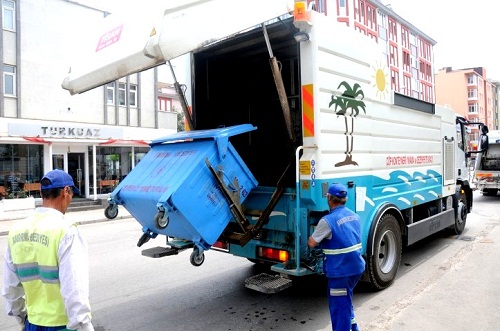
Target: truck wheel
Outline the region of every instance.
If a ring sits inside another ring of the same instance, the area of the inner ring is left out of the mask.
[[[106,218],[111,219],[113,219],[117,217],[118,213],[118,207],[119,206],[110,204],[110,205],[107,206],[104,212]]]
[[[401,260],[402,248],[401,230],[399,226],[398,222],[394,216],[390,214],[385,214],[377,225],[375,230],[373,242],[373,253],[368,259],[368,269],[370,282],[376,289],[380,290],[389,286],[393,281],[395,277]]]
[[[193,266],[197,266],[197,267],[202,265],[204,261],[205,257],[203,252],[200,253],[200,252],[199,248],[195,246],[192,253],[191,252],[190,261]]]
[[[459,235],[464,231],[466,225],[466,221],[468,212],[467,201],[465,194],[461,194],[458,200],[456,213],[455,216],[455,221],[454,225],[448,228],[449,233],[451,229],[452,234]]]

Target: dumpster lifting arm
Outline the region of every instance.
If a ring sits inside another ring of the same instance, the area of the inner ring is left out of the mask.
[[[256,237],[263,226],[268,223],[270,214],[271,214],[283,193],[284,187],[284,176],[289,169],[290,165],[288,165],[277,184],[276,188],[271,197],[270,201],[264,210],[260,215],[255,225],[250,225],[246,227],[246,231],[244,228],[244,233],[239,233],[232,231],[227,227],[226,230],[222,235],[223,238],[228,240],[232,243],[238,244],[242,246],[246,245],[252,238]]]
[[[244,216],[242,211],[239,196],[239,186],[237,180],[232,183],[236,188],[236,192],[230,192],[224,184],[222,179],[223,175],[223,171],[218,171],[213,168],[207,158],[205,161],[208,167],[213,175],[219,186],[223,195],[228,202],[230,206],[230,210],[233,215],[244,232],[249,224],[248,220]]]

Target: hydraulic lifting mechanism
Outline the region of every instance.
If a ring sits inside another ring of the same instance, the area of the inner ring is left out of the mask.
[[[218,240],[244,246],[252,239],[258,238],[261,228],[268,223],[269,217],[284,192],[284,178],[291,165],[286,167],[279,180],[269,202],[264,210],[244,210],[240,201],[240,188],[237,178],[227,185],[223,181],[225,175],[223,170],[213,166],[207,158],[205,162],[223,196],[229,205],[230,211],[236,222],[229,222]],[[199,266],[205,261],[204,252],[207,248],[188,240],[183,240],[167,237],[167,247],[155,247],[143,250],[142,255],[154,258],[158,258],[176,254],[187,249],[194,248],[189,258],[192,265]],[[263,24],[262,28],[270,58],[270,64],[278,94],[290,141],[295,142],[296,138],[287,97],[278,61],[273,54],[265,24]],[[172,65],[167,61],[172,73],[176,92],[179,96],[184,115],[187,119],[186,123],[190,130],[195,130],[195,125],[190,113],[183,90],[177,80]],[[154,219],[154,224],[160,231],[168,227],[169,221],[168,213],[163,206],[159,206]],[[109,197],[107,207],[105,211],[105,216],[110,219],[116,218],[118,214],[118,202]],[[158,234],[144,227],[143,232],[136,246],[140,247],[152,238],[156,238]],[[258,217],[255,225],[249,222],[245,216]]]

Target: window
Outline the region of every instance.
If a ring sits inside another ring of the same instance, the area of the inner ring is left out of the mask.
[[[2,0],[2,14],[3,28],[9,30],[15,30],[15,5],[14,1],[8,0]]]
[[[397,46],[391,44],[389,47],[390,55],[390,65],[394,66],[399,67],[398,54]]]
[[[403,53],[403,69],[408,72],[410,72],[410,53],[407,51],[403,50],[402,55]]]
[[[407,27],[401,26],[401,30],[402,46],[405,48],[409,49],[410,44],[409,35],[409,31]]]
[[[474,75],[470,75],[468,76],[467,77],[467,83],[470,85],[478,85],[476,84],[477,80],[477,77]]]
[[[389,18],[389,40],[395,41],[397,44],[397,23],[393,19]]]
[[[15,67],[13,66],[8,65],[4,65],[3,77],[4,91],[3,90],[4,95],[13,96],[17,95],[16,94],[16,74]]]
[[[124,83],[119,83],[118,86],[118,104],[121,106],[125,106],[126,104],[126,84]]]
[[[137,107],[137,93],[138,87],[134,84],[130,84],[128,87],[128,95],[127,92],[127,83],[118,83],[118,106],[124,106]],[[108,104],[114,104],[115,86],[114,82],[107,85],[107,89],[108,97],[107,95]]]
[[[477,115],[478,111],[478,104],[476,103],[472,104],[470,104],[468,105],[468,109],[469,113],[476,113]]]
[[[397,70],[391,69],[391,86],[392,90],[397,91],[399,91],[400,90],[399,85],[399,75]]]
[[[129,103],[130,107],[137,107],[137,85],[135,85],[131,84],[129,87]]]
[[[158,99],[158,107],[159,111],[171,111],[172,109],[172,98],[160,97]]]
[[[115,84],[114,82],[106,85],[107,104],[110,105],[114,105],[115,103]]]
[[[476,99],[477,97],[477,89],[469,89],[468,92],[468,98],[472,98]]]
[[[410,95],[411,93],[411,77],[404,75],[403,80],[404,78],[404,84],[400,91],[400,93],[402,89],[405,95]]]

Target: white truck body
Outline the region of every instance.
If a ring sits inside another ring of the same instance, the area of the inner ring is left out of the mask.
[[[156,35],[145,37],[130,55],[112,44],[102,50],[111,52],[105,61],[96,53],[96,68],[72,71],[62,85],[74,95],[134,72],[138,72],[190,51],[192,59],[193,122],[197,131],[248,123],[256,126],[257,130],[230,139],[260,185],[251,191],[241,208],[249,222],[248,232],[242,233],[230,223],[213,246],[255,262],[272,264],[272,271],[297,276],[320,272],[321,259],[311,255],[307,247],[307,239],[320,219],[328,210],[325,195],[330,184],[340,182],[348,187],[348,207],[360,215],[362,222],[362,250],[368,265],[364,279],[380,289],[390,286],[398,269],[403,245],[410,245],[434,233],[449,228],[458,234],[464,230],[467,213],[472,209],[472,191],[469,185],[465,146],[467,132],[464,121],[459,121],[452,110],[414,99],[392,91],[387,63],[376,42],[314,10],[294,12],[302,18],[292,17],[283,1],[251,1],[253,8],[232,6],[235,12],[221,14],[213,5],[229,2],[212,0],[166,12],[161,23],[155,26]],[[198,21],[209,17],[220,23],[224,20],[236,25],[223,32],[203,33],[210,25],[210,21]],[[144,227],[144,236],[155,237],[165,229],[152,220],[139,220]],[[120,204],[119,187],[112,194],[111,206]],[[279,73],[272,71],[273,59],[279,59]],[[205,15],[197,16],[189,14],[202,9]],[[301,34],[306,40],[299,42],[294,39]],[[250,280],[246,286],[257,288]],[[278,76],[284,83],[281,91]]]

